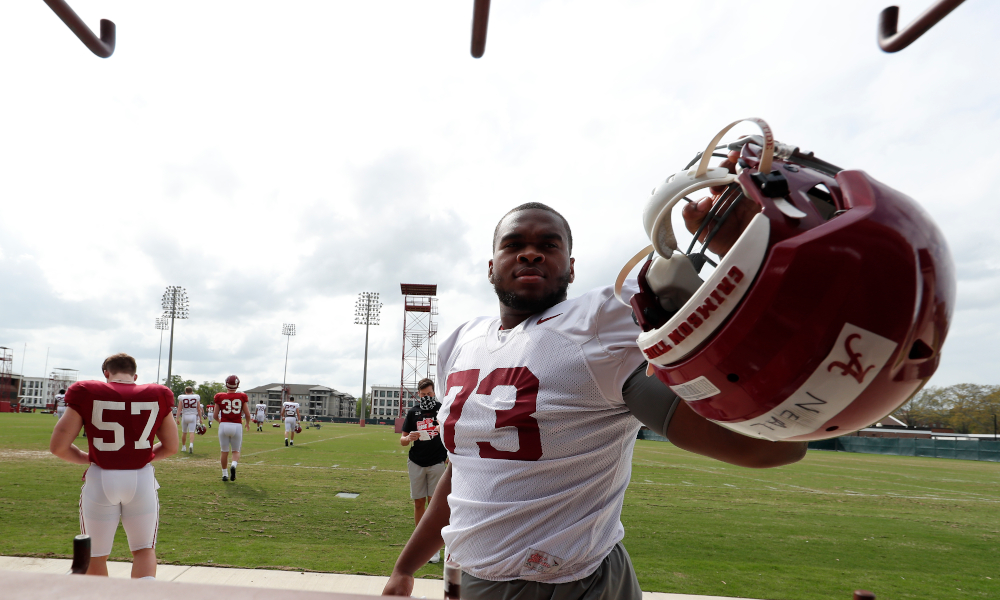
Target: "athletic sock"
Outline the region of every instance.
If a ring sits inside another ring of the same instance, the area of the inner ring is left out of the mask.
[[[222,469],[222,474],[224,477],[228,477],[228,469]]]
[[[232,467],[237,467],[237,461],[233,461],[231,464]]]
[[[139,579],[146,579],[155,580],[155,576],[144,576]]]

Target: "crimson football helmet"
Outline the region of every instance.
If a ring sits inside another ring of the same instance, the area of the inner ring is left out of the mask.
[[[300,424],[296,423],[295,429],[295,433],[297,433],[297,434],[302,432],[302,428]]]
[[[225,383],[226,388],[230,390],[237,390],[240,384],[240,379],[235,375],[231,375],[226,378]]]
[[[630,269],[646,259],[638,275],[639,291],[629,300],[642,331],[637,342],[657,375],[698,414],[740,433],[764,439],[801,441],[835,437],[872,425],[917,393],[936,370],[954,308],[956,281],[946,240],[925,211],[914,200],[857,170],[843,170],[789,145],[776,144],[766,122],[751,118],[765,135],[745,137],[731,144],[717,145],[734,123],[722,130],[683,172],[673,175],[654,189],[644,211],[643,222],[652,245],[632,259],[615,283],[617,296]],[[710,187],[721,193],[686,252],[679,249],[670,218],[672,207],[692,193]],[[743,231],[717,264],[704,253],[708,245],[730,219]],[[740,151],[736,174],[723,167],[708,168],[714,150]],[[716,268],[703,279],[699,274],[706,261]],[[691,251],[700,239],[700,251]]]
[[[207,429],[203,424],[197,422],[196,427],[196,433],[199,435],[203,435],[206,433]]]

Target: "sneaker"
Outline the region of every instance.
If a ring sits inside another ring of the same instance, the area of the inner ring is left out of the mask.
[[[229,469],[230,475],[230,480],[235,482],[236,478],[236,467],[231,465]]]
[[[229,480],[229,478],[225,475],[222,476],[222,481],[224,482],[228,482]]]
[[[286,437],[285,439],[285,445],[286,447],[289,446],[289,441]]]

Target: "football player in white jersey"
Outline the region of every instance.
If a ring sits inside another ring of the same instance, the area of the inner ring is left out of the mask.
[[[293,396],[289,396],[289,399],[283,402],[281,413],[284,418],[285,430],[285,446],[294,445],[294,438],[301,416],[299,407],[299,403],[295,402]]]
[[[617,302],[610,287],[597,289],[567,301],[567,287],[575,278],[571,231],[564,217],[547,206],[532,202],[513,208],[497,225],[488,275],[500,302],[499,318],[479,318],[463,325],[439,346],[438,381],[446,386],[439,419],[450,462],[425,513],[397,561],[383,594],[407,596],[412,592],[413,574],[447,542],[449,558],[462,566],[461,596],[467,600],[533,597],[588,600],[641,599],[641,590],[622,540],[621,507],[630,477],[632,452],[641,422],[680,448],[741,466],[768,467],[792,463],[804,457],[806,443],[775,443],[743,436],[700,417],[655,377],[646,377],[646,362],[635,341],[641,330],[633,321],[630,308]],[[705,218],[706,210],[684,212],[689,225]]]
[[[262,426],[266,421],[266,411],[267,405],[262,402],[255,405],[255,415],[254,419],[257,424],[257,432],[263,432]]]
[[[196,432],[196,426],[201,423],[203,418],[202,407],[199,395],[193,393],[193,387],[187,386],[184,394],[178,396],[177,403],[180,408],[177,420],[177,424],[182,433],[181,448],[181,452],[186,450],[189,454],[193,453],[193,442]],[[191,438],[188,446],[187,437],[190,432]]]
[[[65,397],[66,389],[60,389],[54,398],[55,402],[55,414],[57,418],[61,418],[66,411],[67,406],[65,401]]]

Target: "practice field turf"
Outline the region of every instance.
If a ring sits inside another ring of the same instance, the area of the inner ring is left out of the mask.
[[[850,599],[851,589],[870,588],[882,599],[1000,598],[1000,466],[995,463],[811,451],[800,464],[762,471],[737,468],[680,451],[668,443],[638,441],[623,516],[625,541],[644,590],[771,599]],[[194,456],[183,454],[155,464],[160,488],[161,522],[157,552],[161,563],[250,567],[386,575],[413,528],[406,470],[406,455],[391,427],[324,424],[321,429],[305,429],[294,447],[283,447],[283,429],[266,426],[264,433],[246,432],[237,483],[222,483],[216,429],[196,438]],[[83,467],[62,462],[47,453],[48,438],[56,419],[50,415],[0,414],[0,555],[68,556],[79,523],[77,510]],[[111,559],[129,559],[123,531],[119,531]],[[441,577],[441,565],[427,565],[417,577]],[[356,500],[335,497],[338,492],[358,493]]]

